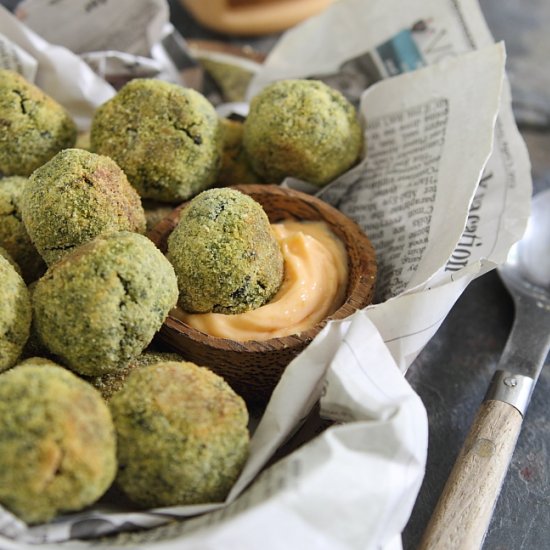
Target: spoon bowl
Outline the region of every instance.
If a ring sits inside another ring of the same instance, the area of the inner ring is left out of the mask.
[[[499,274],[510,292],[520,292],[531,296],[550,306],[550,189],[535,195],[533,200],[531,214],[525,233],[522,239],[511,248],[506,261],[498,270]]]

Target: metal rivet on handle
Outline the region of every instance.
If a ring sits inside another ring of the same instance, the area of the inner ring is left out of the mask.
[[[524,414],[535,382],[532,378],[522,375],[512,373],[508,371],[496,370],[485,398],[487,400],[499,400],[508,403],[516,408],[522,415]]]

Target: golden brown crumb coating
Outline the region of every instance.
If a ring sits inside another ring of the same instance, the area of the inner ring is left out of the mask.
[[[0,176],[18,175],[29,176],[33,171],[51,158],[59,151],[74,145],[77,133],[76,126],[67,112],[54,100],[14,71],[0,68]]]
[[[168,239],[168,258],[174,267],[178,279],[179,291],[179,305],[188,312],[238,313],[259,307],[271,299],[281,285],[283,278],[283,257],[279,245],[272,232],[268,218],[260,204],[247,195],[233,189],[222,188],[205,191],[193,199],[182,212],[180,222]]]
[[[351,167],[359,158],[362,148],[363,140],[355,109],[342,94],[319,81],[309,80],[282,80],[269,85],[252,99],[248,116],[244,124],[244,148],[255,172],[269,183],[279,183],[288,175],[321,186],[326,184]]]
[[[133,370],[137,368],[162,362],[171,361],[182,361],[182,357],[175,353],[159,352],[145,351],[134,359],[132,359],[128,365],[114,372],[92,377],[85,377],[85,379],[95,387],[101,394],[104,399],[108,401],[117,392],[124,386],[128,377]]]
[[[76,247],[91,240],[96,236],[114,231],[134,231],[140,233],[145,232],[145,217],[139,196],[129,183],[124,173],[111,158],[78,149],[68,149],[61,152],[33,173],[23,191],[21,202],[22,219],[33,242],[47,264],[51,265]]]
[[[24,187],[28,184],[28,179],[20,176],[13,176],[0,179],[0,245],[6,249],[21,269],[24,280],[28,283],[36,280],[45,272],[46,266],[43,260],[33,244],[22,220],[21,209],[21,198]]]
[[[112,372],[124,367],[145,349],[161,326],[169,311],[177,302],[177,281],[172,267],[165,257],[149,239],[136,233],[120,232],[101,236],[79,247],[52,266],[37,283],[33,293],[34,322],[41,341],[71,369],[83,375],[94,376]]]
[[[254,172],[243,146],[243,137],[244,127],[243,122],[225,118],[221,120],[223,143],[222,161],[217,180],[218,186],[227,186],[248,183],[257,183],[261,182],[261,178]]]
[[[29,336],[31,320],[31,308],[29,292],[22,278],[7,258],[0,254],[0,372],[8,369],[16,363]]]
[[[248,414],[244,402],[223,379],[206,369],[187,362],[164,362],[134,370],[128,378],[126,385],[112,397],[109,403],[117,433],[119,469],[116,482],[133,501],[143,506],[166,506],[180,504],[196,504],[223,500],[236,480],[248,455]]]
[[[110,156],[117,162],[142,197],[168,202],[180,202],[213,185],[219,169],[221,154],[221,138],[218,117],[214,108],[201,93],[173,84],[151,79],[134,79],[124,86],[117,95],[99,108],[93,118],[90,138],[92,151]]]
[[[63,512],[79,510],[96,501],[110,486],[116,474],[116,445],[114,428],[108,407],[95,389],[69,371],[45,359],[33,357],[0,376],[0,503],[28,523],[46,522]]]

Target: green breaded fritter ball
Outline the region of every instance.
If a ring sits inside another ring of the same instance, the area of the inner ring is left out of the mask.
[[[162,362],[171,361],[182,361],[182,357],[175,353],[159,352],[145,351],[134,359],[126,366],[119,369],[115,372],[93,377],[85,377],[86,380],[99,391],[104,399],[108,401],[117,392],[124,386],[128,377],[133,370],[140,367],[151,365]]]
[[[213,185],[219,169],[221,158],[221,135],[218,117],[213,106],[198,92],[173,84],[151,79],[135,79],[124,86],[115,97],[103,104],[97,111],[92,121],[91,136],[91,150],[110,156],[119,164],[142,197],[168,202],[180,202]]]
[[[0,246],[4,247],[21,269],[24,278],[27,283],[34,281],[44,273],[46,267],[42,258],[33,244],[22,220],[20,203],[23,190],[28,181],[25,177],[15,176],[0,179]]]
[[[124,173],[111,158],[78,149],[68,149],[61,152],[33,173],[23,191],[21,202],[22,219],[33,242],[47,264],[51,265],[76,247],[99,235],[114,231],[131,231],[143,233],[145,229],[145,217],[139,196],[129,183]]]
[[[279,289],[283,279],[283,258],[281,250],[272,232],[267,216],[259,203],[241,192],[227,188],[207,190],[193,199],[184,209],[179,223],[169,237],[167,256],[174,267],[178,280],[179,292],[179,305],[188,312],[239,313],[259,307],[269,301]]]
[[[28,290],[22,278],[7,258],[0,254],[0,372],[6,370],[15,365],[29,336],[31,320],[31,304]]]
[[[223,379],[206,369],[187,362],[164,362],[134,370],[121,390],[113,396],[109,403],[117,434],[119,470],[116,482],[131,500],[145,507],[203,503],[222,501],[238,477],[247,457],[249,437],[247,428],[248,414],[244,402]]]
[[[169,311],[177,301],[177,281],[172,266],[150,240],[138,233],[120,232],[101,236],[79,247],[50,268],[37,283],[33,293],[34,323],[40,339],[53,354],[61,358],[64,364],[80,374],[91,376],[101,375],[124,367],[145,349],[161,326]]]
[[[0,503],[26,522],[31,524],[49,521],[60,513],[79,510],[96,501],[110,486],[116,474],[116,444],[114,427],[108,407],[95,389],[69,371],[45,359],[32,358],[0,376]]]
[[[321,186],[326,184],[353,166],[360,156],[363,143],[362,132],[354,108],[341,93],[318,81],[308,80],[282,80],[269,85],[252,99],[248,116],[244,124],[243,144],[253,169],[266,181],[273,183],[281,182],[285,177],[290,176]]]
[[[76,140],[77,129],[69,114],[54,100],[14,71],[0,69],[0,176],[18,175],[27,176],[61,150],[73,146]]]

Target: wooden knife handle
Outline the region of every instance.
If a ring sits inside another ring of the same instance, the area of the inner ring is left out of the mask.
[[[492,516],[493,510],[511,459],[522,424],[522,415],[515,407],[502,401],[490,400],[483,402],[479,409],[473,425],[462,448],[418,548],[422,550],[433,549],[442,550],[453,549],[474,550],[481,547]]]

